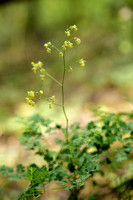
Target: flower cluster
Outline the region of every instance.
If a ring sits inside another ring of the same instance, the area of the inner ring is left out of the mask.
[[[33,91],[28,92],[30,91],[27,92],[28,96],[27,98],[26,96],[26,102],[30,105],[34,107],[35,103],[33,100],[35,96],[35,92]]]
[[[45,79],[44,80],[45,76],[45,69],[43,67],[41,70],[40,68],[41,76],[40,74],[41,81],[44,81]]]
[[[49,105],[50,110],[52,108],[52,104],[56,102],[56,100],[55,96],[51,96],[49,99],[50,102]]]
[[[42,68],[43,64],[41,61],[36,62],[38,63],[31,62],[31,63],[33,67],[32,66],[33,73],[36,73],[37,70],[41,68]]]
[[[71,48],[73,48],[73,43],[68,40],[64,41],[64,44],[62,46],[62,48],[65,52],[66,48],[66,47]]]
[[[47,53],[51,54],[52,43],[50,42],[48,42],[44,44],[44,46],[46,49]]]
[[[67,37],[70,37],[71,33],[71,31],[74,31],[72,30],[77,31],[78,29],[76,25],[72,25],[74,26],[70,26],[65,32],[65,35],[66,33]]]
[[[85,61],[86,62],[83,58],[78,61],[78,62],[81,66],[82,67],[86,66],[85,65]]]
[[[76,25],[72,25],[74,26],[70,26],[65,32],[65,33],[68,37],[71,36],[71,31],[77,31],[78,29]],[[66,50],[66,47],[73,48],[73,43],[71,41],[67,40],[63,42],[65,43],[62,45],[63,52],[64,51]],[[79,45],[81,42],[80,38],[76,37],[74,37],[74,40],[77,45]]]
[[[50,42],[45,43],[44,46],[47,52],[47,53],[51,54],[51,49],[53,48],[58,51],[59,55],[59,57],[63,57],[63,64],[65,60],[65,52],[67,48],[73,48],[74,44],[76,43],[78,46],[81,42],[80,38],[76,37],[74,37],[68,40],[65,40],[62,46],[63,51],[59,49]],[[62,87],[63,86],[62,83],[57,80],[49,74],[47,73],[43,67],[43,63],[40,61],[36,62],[38,63],[31,62],[32,66],[32,70],[36,75],[37,71],[37,69],[40,73],[40,77],[41,81],[43,81],[45,80],[45,76],[47,76],[49,77],[57,83]],[[36,101],[40,100],[40,96],[43,95],[43,91],[41,89],[40,92],[34,92],[32,91],[28,92],[28,94],[26,98],[26,101],[29,105],[34,106]],[[79,30],[78,29],[76,25],[72,25],[74,26],[70,26],[65,32],[65,33],[67,37],[70,37],[72,32],[75,31]],[[49,108],[52,108],[53,104],[58,105],[60,104],[55,104],[56,100],[55,96],[52,96],[46,100],[50,101],[49,102]],[[86,62],[82,57],[81,59],[77,61],[81,66],[82,67],[84,67]],[[65,67],[65,63],[64,65],[64,69],[68,71],[68,72],[72,72],[73,70],[73,68],[71,66]]]
[[[41,73],[40,75],[41,81],[44,81],[45,79],[44,80],[45,76],[45,70],[43,67],[42,69],[43,63],[39,61],[38,63],[31,62],[32,66],[33,66],[32,71],[33,69],[33,73],[36,73],[39,68]]]
[[[28,91],[27,93],[26,102],[30,105],[34,107],[35,105],[35,101],[39,100],[41,95],[43,95],[43,91],[41,90],[38,92],[36,92],[36,96],[34,91]]]

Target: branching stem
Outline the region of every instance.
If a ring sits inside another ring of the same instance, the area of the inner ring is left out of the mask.
[[[53,45],[51,46],[56,49],[58,52],[61,52],[58,48]]]
[[[49,77],[62,87],[62,84],[52,76],[47,72],[46,71],[46,75]]]

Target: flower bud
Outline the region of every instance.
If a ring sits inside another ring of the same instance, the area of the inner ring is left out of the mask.
[[[35,106],[35,102],[32,100],[30,99],[32,98],[26,97],[26,101],[29,105],[34,106]]]
[[[43,68],[41,68],[40,71],[43,76],[45,73],[45,69]]]
[[[69,40],[68,42],[68,46],[69,48],[73,48],[73,42],[72,44]]]
[[[63,51],[66,51],[66,48],[64,44],[62,46]]]
[[[36,67],[33,67],[32,70],[35,75],[36,73],[36,69],[37,71]]]
[[[55,103],[56,101],[55,96],[52,96],[50,99],[52,103]]]
[[[59,57],[63,57],[63,54],[60,50],[59,55]]]
[[[37,64],[39,68],[42,68],[43,64],[41,61],[37,61],[39,62]]]
[[[80,38],[74,37],[74,39],[77,45],[79,45],[81,42]]]
[[[35,93],[32,91],[29,92],[28,90],[28,98],[30,99],[35,97]]]
[[[82,68],[83,67],[85,66],[85,62],[86,62],[83,58],[78,61]]]
[[[70,34],[70,30],[68,28],[65,32],[65,33],[69,38]]]
[[[52,45],[51,42],[48,42],[44,44],[44,47],[47,49]]]
[[[47,48],[47,53],[51,54],[51,49],[49,48]]]
[[[39,91],[40,95],[43,95],[43,91],[41,90]]]
[[[71,26],[70,25],[70,29],[76,31],[78,30],[77,26],[75,25]]]
[[[41,81],[44,81],[45,79],[44,80],[45,76],[46,75],[40,75],[41,79]]]
[[[50,102],[49,106],[50,110],[52,108],[52,104]]]
[[[68,41],[64,41],[64,47],[68,47]]]

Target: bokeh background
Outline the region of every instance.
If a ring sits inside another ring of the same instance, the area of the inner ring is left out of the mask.
[[[47,101],[41,100],[34,109],[25,103],[26,91],[31,90],[37,91],[44,87],[44,99],[49,96],[56,95],[57,101],[60,101],[60,88],[52,81],[47,78],[43,86],[38,77],[31,72],[31,61],[42,61],[49,73],[61,81],[62,73],[62,62],[57,53],[53,51],[52,55],[47,54],[43,46],[44,43],[50,41],[60,47],[65,37],[64,31],[71,25],[76,24],[79,30],[76,34],[81,38],[82,42],[80,47],[76,47],[69,51],[67,55],[67,63],[73,67],[73,74],[68,73],[66,79],[65,85],[66,89],[65,94],[67,111],[71,122],[79,120],[82,124],[87,122],[94,117],[89,110],[99,107],[104,110],[114,112],[125,111],[129,111],[133,108],[131,103],[127,101],[126,95],[133,97],[133,1],[131,0],[68,0],[54,0],[0,1],[0,164],[5,164],[10,166],[14,166],[21,162],[30,163],[33,157],[27,153],[17,140],[17,137],[22,133],[22,128],[16,116],[28,116],[37,113],[41,113],[44,117],[52,119],[59,123],[63,123],[64,118],[60,109],[56,108],[49,110]],[[9,183],[4,179],[0,179],[0,200],[17,199],[24,187],[24,183]],[[86,60],[86,64],[85,68],[81,68],[77,65],[73,64],[75,60],[82,57]]]

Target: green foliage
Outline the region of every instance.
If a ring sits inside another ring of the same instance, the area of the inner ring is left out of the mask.
[[[17,181],[26,177],[25,171],[25,167],[22,165],[20,164],[16,166],[16,170],[13,170],[12,168],[2,165],[4,166],[0,166],[0,171],[3,177],[4,176],[9,177],[7,179],[11,181]]]
[[[37,198],[38,197],[44,192],[40,190],[44,187],[44,183],[48,172],[47,173],[47,169],[46,166],[41,166],[43,167],[39,168],[35,165],[30,165],[32,166],[28,166],[27,171],[27,175],[25,179],[31,182],[30,183],[30,184],[27,189],[25,193],[24,193],[20,196],[19,200],[22,200],[29,199],[29,197],[33,196],[33,199],[36,200]]]
[[[49,130],[50,121],[43,119],[40,115],[29,117],[25,120],[21,119],[25,125],[25,130],[22,136],[18,138],[22,144],[29,150],[33,151],[44,159],[45,165],[39,168],[35,163],[27,167],[27,171],[22,165],[18,165],[15,172],[11,168],[3,166],[0,169],[3,176],[8,176],[8,180],[18,180],[25,177],[25,180],[30,181],[30,184],[26,190],[21,196],[18,200],[23,200],[28,199],[33,196],[35,200],[42,194],[46,191],[45,187],[47,183],[54,181],[59,181],[61,185],[61,188],[72,191],[71,196],[76,191],[78,195],[81,189],[82,190],[89,177],[92,177],[95,172],[101,172],[100,163],[106,165],[111,164],[113,165],[114,160],[109,157],[103,160],[100,155],[106,152],[110,149],[112,144],[117,141],[121,144],[123,144],[118,147],[111,153],[114,154],[116,161],[114,162],[120,162],[131,157],[132,144],[133,136],[132,138],[133,126],[133,122],[126,122],[121,119],[122,118],[120,114],[106,114],[106,116],[102,117],[97,121],[89,122],[86,126],[82,126],[78,123],[75,123],[70,126],[69,139],[68,137],[69,143],[67,143],[64,139],[56,138],[55,141],[55,145],[58,145],[60,150],[58,151],[50,151],[51,147],[45,144],[45,137],[46,133],[39,132],[39,123],[45,127],[45,130]],[[55,127],[51,131],[53,130],[58,133],[58,127],[55,123]],[[62,127],[62,131],[64,131]],[[94,196],[92,199],[96,197]]]
[[[56,152],[50,151],[50,146],[42,145],[41,142],[43,136],[43,144],[45,140],[45,135],[40,134],[37,140],[36,138],[32,139],[39,133],[34,134],[30,131],[27,130],[31,130],[31,127],[26,127],[26,131],[23,134],[19,139],[23,145],[30,147],[29,150],[35,150],[35,153],[43,157],[46,163],[46,166],[41,168],[33,167],[35,168],[28,168],[28,174],[25,180],[30,180],[32,184],[23,196],[26,195],[32,196],[34,194],[30,191],[33,191],[33,188],[36,189],[35,184],[35,182],[38,189],[38,184],[37,179],[33,178],[33,174],[39,173],[44,170],[45,174],[44,178],[39,180],[39,184],[43,185],[45,183],[53,181],[59,181],[65,190],[71,190],[78,186],[80,187],[84,186],[88,177],[92,176],[93,172],[99,170],[98,162],[97,159],[98,159],[96,155],[93,155],[87,152],[91,146],[89,144],[90,139],[94,138],[98,134],[96,130],[92,137],[92,130],[88,130],[88,126],[86,127],[81,127],[77,122],[70,127],[71,131],[69,137],[69,144],[65,141],[58,138],[55,139],[56,144],[60,146],[60,151]],[[35,119],[37,118],[32,117],[33,123],[36,127]],[[35,145],[36,140],[38,141],[38,145]],[[48,129],[48,125],[46,122],[45,125]],[[33,125],[32,130],[36,129]],[[57,131],[56,126],[55,125],[56,132]],[[37,192],[37,195],[41,194]],[[26,121],[28,122],[28,118]],[[30,169],[30,174],[29,172]],[[33,180],[34,179],[34,183]]]

